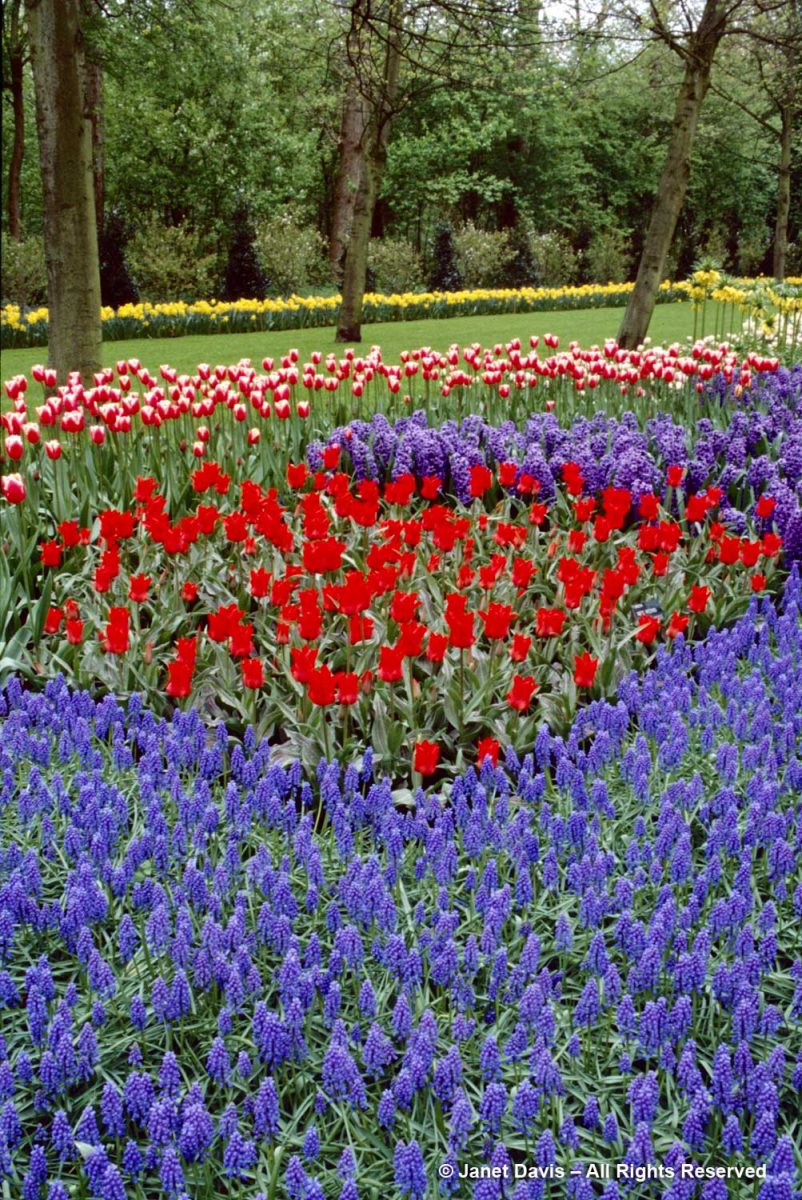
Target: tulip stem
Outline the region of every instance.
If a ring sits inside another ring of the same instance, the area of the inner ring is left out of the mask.
[[[330,740],[330,733],[325,710],[321,707],[321,714],[323,729],[323,734],[324,750],[327,764],[331,764],[332,758]]]
[[[464,732],[464,675],[465,651],[463,647],[460,651],[459,693],[459,727],[460,745],[462,744]]]

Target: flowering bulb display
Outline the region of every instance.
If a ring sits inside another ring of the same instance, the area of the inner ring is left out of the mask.
[[[543,502],[539,477],[507,461],[494,473],[481,464],[467,469],[468,504],[447,503],[437,476],[400,475],[385,484],[353,479],[339,469],[339,453],[328,447],[314,476],[302,463],[287,465],[288,502],[248,480],[238,488],[213,460],[192,472],[193,508],[175,520],[154,478],[138,478],[132,510],[106,510],[99,515],[97,540],[68,521],[39,549],[42,572],[52,585],[41,640],[31,651],[48,672],[68,653],[76,680],[103,678],[119,691],[145,683],[176,701],[208,690],[264,732],[279,733],[310,764],[328,753],[335,737],[346,748],[370,741],[383,767],[425,775],[461,764],[465,747],[489,736],[524,749],[545,716],[556,729],[569,722],[581,697],[612,693],[629,665],[645,663],[656,646],[683,633],[688,639],[748,608],[750,596],[773,582],[782,546],[769,517],[757,518],[751,534],[735,537],[717,518],[722,495],[715,487],[689,497],[673,517],[675,490],[666,483],[660,495],[610,487],[588,497],[580,465],[564,463],[561,482]],[[66,627],[66,601],[82,621],[83,649],[69,652],[77,626]],[[417,734],[426,735],[412,753],[407,747]]]
[[[802,585],[794,572],[779,610],[763,599],[731,627],[692,647],[679,638],[642,677],[628,675],[614,700],[591,703],[562,738],[543,727],[523,755],[485,743],[481,761],[454,779],[447,796],[417,790],[408,811],[398,807],[368,748],[358,758],[320,763],[312,775],[248,731],[240,742],[191,711],[160,720],[136,696],[125,708],[53,681],[38,695],[12,680],[0,699],[3,820],[15,833],[0,862],[2,1169],[14,1195],[59,1182],[81,1196],[210,1194],[237,1181],[266,1196],[275,1177],[282,1195],[359,1195],[373,1187],[420,1198],[436,1194],[439,1162],[533,1162],[547,1168],[614,1158],[630,1169],[650,1164],[697,1167],[746,1161],[768,1176],[760,1195],[779,1195],[795,1175],[791,1135],[802,1084],[802,960],[791,951],[802,912],[799,811],[802,788]],[[437,761],[430,743],[420,740],[415,763],[422,775]],[[485,1196],[455,1177],[454,1193]]]
[[[463,1200],[794,1200],[799,1194],[802,1028],[802,367],[707,340],[685,347],[563,347],[550,334],[541,343],[410,351],[392,365],[378,351],[199,368],[191,375],[122,360],[87,385],[43,367],[7,382],[0,444],[0,1191],[15,1200],[147,1200],[226,1196],[265,1200]]]

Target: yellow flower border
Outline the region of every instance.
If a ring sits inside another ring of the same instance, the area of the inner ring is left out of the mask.
[[[295,296],[225,302],[216,299],[154,303],[147,301],[100,310],[105,333],[109,338],[132,337],[147,330],[146,336],[175,336],[182,333],[209,332],[224,327],[245,333],[249,327],[286,329],[330,323],[340,304],[341,296]],[[631,282],[584,285],[554,288],[478,289],[450,292],[396,293],[366,293],[363,304],[364,321],[391,321],[414,317],[441,316],[461,310],[466,315],[501,312],[581,309],[600,306],[606,301],[622,303],[636,286]],[[697,306],[710,299],[746,309],[772,307],[780,313],[802,312],[802,278],[790,278],[780,285],[767,278],[733,279],[716,270],[697,270],[688,281],[664,281],[660,286],[660,301],[690,301]],[[47,306],[23,312],[17,304],[0,308],[0,330],[3,346],[44,344],[48,315]]]

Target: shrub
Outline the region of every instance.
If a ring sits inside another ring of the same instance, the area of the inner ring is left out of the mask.
[[[192,301],[213,296],[217,283],[217,257],[208,251],[199,233],[184,222],[174,226],[165,226],[156,219],[152,219],[134,234],[128,246],[128,260],[132,277],[142,299],[154,301]]]
[[[758,275],[765,259],[769,244],[768,232],[765,227],[761,228],[752,227],[744,230],[738,235],[737,250],[737,269],[739,274],[746,276]]]
[[[579,263],[578,257],[571,244],[565,235],[555,230],[535,235],[532,239],[532,252],[539,277],[543,285],[549,287],[557,287],[571,285],[577,282]]]
[[[457,260],[457,254],[453,226],[448,222],[442,222],[435,231],[433,250],[433,267],[429,282],[430,291],[459,291],[463,286],[463,279]]]
[[[697,249],[700,258],[707,258],[715,260],[723,270],[728,271],[731,265],[728,247],[729,239],[728,231],[722,225],[714,225],[697,241]]]
[[[232,235],[229,248],[222,295],[225,300],[234,301],[242,299],[264,299],[268,286],[268,280],[260,264],[254,241],[254,233],[248,212],[244,206],[239,206],[231,219]]]
[[[125,252],[128,239],[128,231],[120,214],[113,210],[106,220],[98,241],[102,305],[116,309],[124,304],[137,301],[138,294],[127,265]]]
[[[327,276],[325,260],[325,243],[317,230],[312,227],[300,225],[290,211],[264,222],[258,227],[255,241],[260,263],[270,282],[270,289],[274,294],[285,296],[295,293],[299,294],[323,283]]]
[[[47,294],[47,283],[43,242],[41,238],[32,236],[20,241],[14,240],[4,233],[2,237],[2,274],[0,285],[3,303],[11,303],[23,308],[39,305],[46,302]]]
[[[512,256],[507,269],[506,280],[506,285],[512,288],[519,288],[536,286],[539,281],[537,268],[532,251],[532,246],[528,233],[522,225],[518,224],[510,231],[509,242]]]
[[[466,288],[489,288],[506,286],[508,269],[514,256],[510,243],[509,233],[505,230],[488,231],[478,228],[471,222],[466,222],[455,236],[457,262]]]
[[[368,265],[373,274],[376,289],[380,292],[387,294],[413,292],[421,290],[423,286],[423,268],[420,256],[412,243],[404,239],[383,238],[371,240],[368,253]]]
[[[797,276],[802,275],[802,239],[795,242],[789,242],[786,255],[786,276]]]
[[[586,253],[586,268],[588,281],[602,284],[625,282],[629,277],[631,266],[630,234],[618,228],[608,228],[596,231],[591,237]]]

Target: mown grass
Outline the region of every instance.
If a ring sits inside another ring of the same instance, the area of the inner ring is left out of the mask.
[[[527,345],[530,335],[557,334],[564,349],[572,339],[588,346],[616,336],[623,313],[622,307],[582,310],[484,316],[371,324],[363,327],[363,341],[355,349],[364,353],[373,345],[380,345],[386,360],[397,361],[400,351],[428,346],[443,352],[453,343],[468,345],[475,342],[490,346],[518,337]],[[249,357],[257,365],[266,355],[278,359],[292,347],[297,348],[303,361],[315,350],[341,354],[344,347],[334,341],[334,326],[263,333],[204,335],[162,339],[140,339],[103,343],[103,362],[110,365],[120,359],[138,358],[153,372],[162,363],[168,363],[181,372],[192,372],[199,362],[230,364]],[[693,334],[693,309],[688,303],[658,305],[651,322],[650,336],[654,342],[684,341]],[[4,350],[0,356],[0,375],[4,378],[29,371],[34,364],[47,362],[46,348]]]

